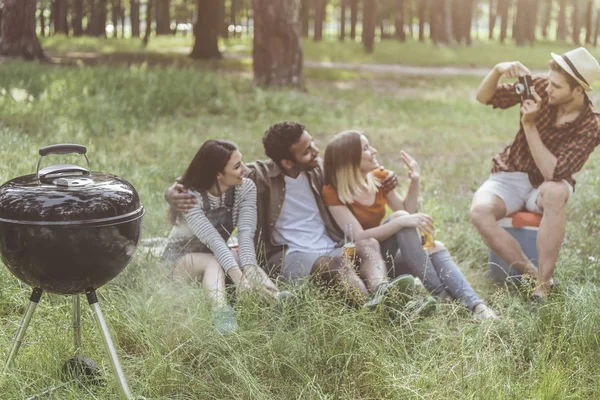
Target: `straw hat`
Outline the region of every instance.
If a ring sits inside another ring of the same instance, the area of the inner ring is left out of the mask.
[[[597,60],[590,54],[588,50],[583,47],[580,47],[561,55],[550,53],[555,62],[570,75],[587,91],[593,91],[591,84],[596,80],[600,79],[600,66]]]

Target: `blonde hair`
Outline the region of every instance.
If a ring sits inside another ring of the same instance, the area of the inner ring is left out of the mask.
[[[336,134],[328,144],[325,152],[324,161],[325,183],[331,185],[336,189],[340,201],[345,204],[350,204],[354,202],[354,197],[361,193],[377,192],[380,182],[371,172],[365,177],[360,168],[362,155],[361,132],[356,130],[348,130]]]

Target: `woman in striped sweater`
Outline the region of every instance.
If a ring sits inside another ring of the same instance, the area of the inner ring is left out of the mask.
[[[227,304],[225,286],[226,274],[240,291],[255,288],[274,296],[278,293],[277,287],[258,265],[255,252],[254,239],[257,218],[256,187],[252,180],[243,177],[244,167],[241,154],[233,142],[222,140],[208,140],[199,149],[180,181],[197,198],[197,203],[190,211],[183,213],[169,212],[173,226],[163,258],[173,263],[172,275],[174,279],[186,281],[193,280],[200,280],[207,295],[217,313],[226,315],[220,320],[227,320],[232,326],[221,327],[225,330],[235,330],[232,310]],[[237,252],[228,247],[227,241],[236,227],[239,248]]]

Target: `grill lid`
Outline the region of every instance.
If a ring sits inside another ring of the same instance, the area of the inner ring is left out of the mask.
[[[120,223],[143,217],[144,210],[136,190],[129,182],[114,175],[89,170],[89,160],[87,169],[76,165],[66,164],[53,165],[40,170],[39,163],[37,173],[14,178],[0,186],[0,221],[20,224],[67,225],[103,225]],[[43,157],[50,154],[80,153],[86,157],[86,146],[65,144],[44,147],[39,150],[40,162]]]

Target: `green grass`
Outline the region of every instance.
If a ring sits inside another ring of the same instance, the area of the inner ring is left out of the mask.
[[[462,46],[447,47],[433,45],[430,41],[420,42],[412,40],[402,43],[392,39],[376,42],[374,54],[366,54],[361,42],[348,40],[342,43],[332,39],[316,42],[310,39],[303,39],[304,58],[309,61],[375,64],[397,64],[415,66],[491,67],[499,62],[518,60],[528,67],[538,69],[546,69],[551,52],[561,54],[576,47],[569,42],[540,40],[532,47],[527,46],[519,48],[510,41],[503,45],[496,41],[476,40],[470,47]],[[141,46],[141,39],[101,39],[85,37],[69,38],[59,35],[41,39],[43,46],[52,53],[70,53],[74,56],[81,53],[122,54],[134,54],[157,53],[171,57],[184,57],[189,54],[193,45],[193,37],[152,37],[146,49]],[[232,39],[221,39],[220,44],[221,51],[227,54],[250,59],[252,51],[252,38],[244,37]],[[589,46],[590,52],[600,59],[600,50]]]
[[[474,99],[478,78],[404,78],[368,75],[331,75],[308,81],[308,93],[256,89],[248,76],[204,65],[153,68],[146,64],[127,66],[41,66],[33,63],[9,62],[0,68],[0,182],[35,171],[38,148],[51,143],[70,142],[86,144],[93,170],[115,173],[135,185],[147,210],[142,237],[167,236],[168,230],[163,191],[185,168],[202,142],[210,137],[236,140],[247,161],[263,157],[260,138],[268,125],[287,118],[304,122],[323,151],[329,137],[340,130],[356,127],[367,132],[385,166],[405,176],[398,151],[408,150],[422,165],[424,197],[436,221],[437,235],[450,249],[474,287],[505,318],[491,325],[472,325],[467,312],[455,304],[443,304],[434,316],[421,320],[409,318],[388,322],[384,316],[346,308],[341,299],[308,287],[297,310],[281,313],[247,300],[238,306],[240,333],[228,339],[217,336],[211,328],[209,314],[199,287],[176,288],[166,277],[167,272],[154,256],[139,250],[130,267],[98,293],[132,391],[148,398],[175,399],[209,398],[264,399],[482,399],[525,398],[530,399],[599,398],[598,335],[600,308],[597,237],[600,233],[596,212],[600,206],[600,161],[595,153],[578,177],[577,195],[569,202],[567,235],[555,273],[564,284],[557,297],[534,314],[523,300],[485,281],[487,251],[469,222],[467,212],[473,192],[488,175],[491,157],[513,138],[518,122],[518,110],[495,111],[477,104]],[[62,296],[43,296],[13,371],[0,379],[1,398],[19,400],[60,382],[60,362],[71,356],[70,301]],[[5,358],[30,293],[4,267],[0,271],[0,360]],[[83,333],[84,353],[97,361],[108,377],[109,365],[90,313],[85,311]],[[92,398],[81,388],[69,387],[53,398],[76,399]],[[92,389],[99,399],[115,398],[117,392],[111,379],[106,386]],[[54,155],[54,163],[64,159]]]

